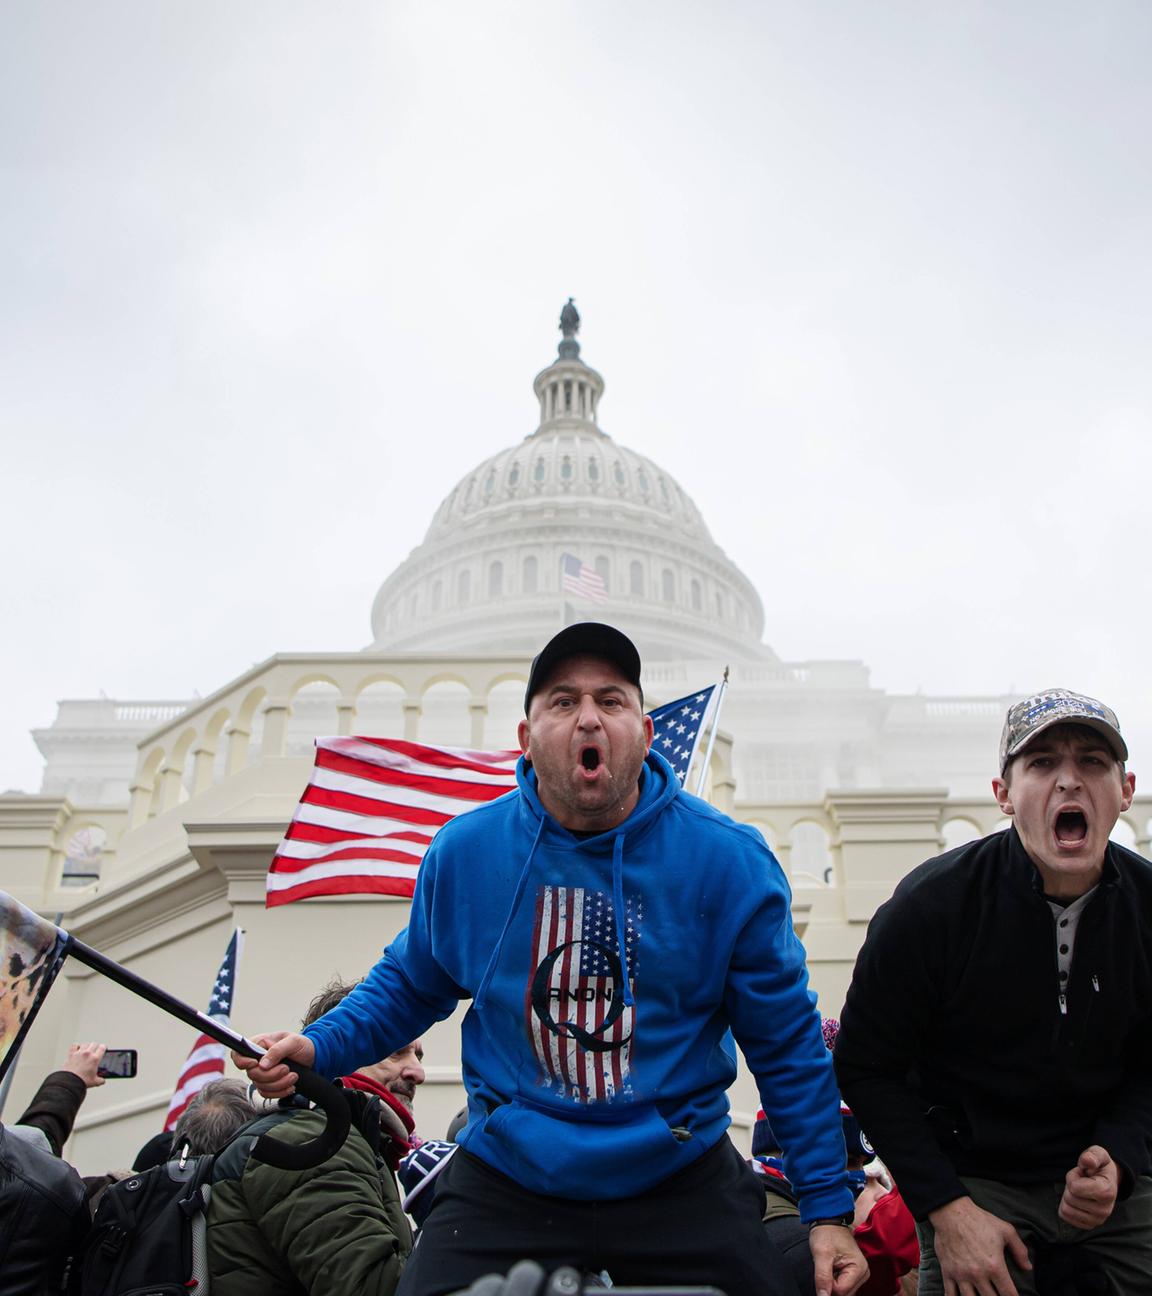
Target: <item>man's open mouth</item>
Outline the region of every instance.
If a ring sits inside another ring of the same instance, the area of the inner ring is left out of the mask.
[[[580,753],[580,762],[585,771],[591,772],[595,772],[599,767],[601,763],[601,756],[599,750],[594,747],[584,747]]]
[[[1088,827],[1086,817],[1081,810],[1064,810],[1057,815],[1055,826],[1055,834],[1058,844],[1065,846],[1074,846],[1082,844],[1086,837]]]

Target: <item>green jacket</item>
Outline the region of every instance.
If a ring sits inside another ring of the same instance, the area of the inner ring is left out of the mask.
[[[207,1222],[209,1272],[213,1296],[297,1296],[301,1293],[323,1293],[327,1296],[392,1296],[413,1241],[410,1226],[401,1208],[395,1178],[376,1151],[379,1145],[378,1101],[363,1094],[348,1092],[354,1124],[341,1150],[320,1166],[300,1172],[273,1168],[251,1155],[256,1138],[271,1130],[274,1138],[297,1145],[316,1137],[323,1125],[323,1114],[309,1110],[285,1110],[263,1116],[243,1127],[216,1158]]]

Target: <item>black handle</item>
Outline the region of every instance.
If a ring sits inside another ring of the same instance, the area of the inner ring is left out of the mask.
[[[267,1164],[280,1169],[295,1171],[312,1168],[329,1159],[343,1144],[349,1132],[351,1121],[350,1110],[343,1090],[310,1068],[292,1060],[290,1064],[298,1075],[295,1089],[325,1112],[326,1126],[315,1139],[300,1145],[289,1144],[266,1133],[260,1136],[253,1149],[253,1155]]]

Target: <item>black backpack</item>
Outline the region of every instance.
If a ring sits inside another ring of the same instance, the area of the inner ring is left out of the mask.
[[[101,1197],[86,1244],[82,1272],[81,1296],[205,1296],[209,1289],[206,1244],[206,1215],[214,1156],[206,1155],[180,1162],[172,1160],[110,1185]]]

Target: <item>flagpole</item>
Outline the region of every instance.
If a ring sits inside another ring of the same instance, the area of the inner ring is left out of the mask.
[[[701,769],[696,795],[702,797],[708,769],[716,738],[721,710],[727,689],[729,677],[729,667],[725,666],[723,675],[716,700],[709,739]]]
[[[343,1144],[350,1126],[350,1111],[341,1091],[310,1067],[293,1062],[297,1076],[296,1089],[323,1109],[327,1117],[326,1127],[313,1142],[295,1146],[262,1135],[253,1150],[260,1159],[281,1168],[290,1170],[310,1168],[328,1159]],[[265,1050],[223,1024],[197,1010],[68,933],[64,933],[66,953],[195,1029],[247,1057],[258,1059],[263,1057]]]

